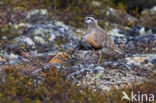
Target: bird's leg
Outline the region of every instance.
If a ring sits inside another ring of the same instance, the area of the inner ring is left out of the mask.
[[[103,54],[101,53],[99,53],[100,56],[98,60],[98,66],[100,64],[103,57]]]

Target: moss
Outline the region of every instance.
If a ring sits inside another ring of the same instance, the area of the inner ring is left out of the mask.
[[[120,2],[116,0],[97,0],[95,1],[99,3],[98,6],[93,6],[93,0],[80,0],[76,1],[70,0],[52,0],[54,1],[48,0],[35,0],[31,1],[25,0],[4,0],[2,1],[4,5],[0,5],[2,7],[0,10],[1,12],[9,11],[9,15],[10,14],[14,13],[14,9],[16,12],[17,10],[22,11],[27,11],[31,9],[47,9],[52,13],[48,13],[53,15],[52,16],[51,18],[58,19],[65,22],[67,24],[78,27],[82,27],[83,25],[83,23],[81,22],[86,16],[90,15],[103,21],[103,22],[107,21],[119,24],[125,26],[132,26],[140,24],[143,24],[152,27],[156,25],[154,21],[155,21],[155,15],[151,17],[148,15],[140,15],[139,10],[139,8],[134,9],[128,12],[139,18],[137,22],[128,22],[126,15],[126,10],[127,6],[125,5],[124,1]],[[122,12],[119,16],[111,17],[106,15],[106,12],[108,8],[109,8],[112,7],[118,9]],[[18,22],[19,19],[21,19],[17,17],[17,21],[13,20],[9,20],[11,21]]]
[[[33,75],[30,73],[26,75],[22,75],[18,70],[17,68],[22,68],[20,67],[11,67],[7,66],[3,72],[4,73],[6,74],[5,79],[5,83],[4,81],[4,77],[0,76],[0,86],[1,84],[0,93],[0,102],[7,103],[9,102],[20,103],[22,102],[27,103],[33,102],[38,103],[48,102],[61,103],[113,103],[121,103],[122,91],[124,91],[129,95],[133,89],[134,92],[140,91],[143,93],[153,93],[153,91],[156,91],[155,88],[154,81],[155,80],[151,79],[151,82],[144,82],[143,84],[137,85],[132,85],[131,87],[118,89],[115,88],[108,92],[105,92],[97,89],[97,91],[93,91],[90,87],[84,86],[77,86],[72,80],[70,81],[65,79],[66,74],[58,72],[56,67],[54,67],[47,71],[42,72],[41,74],[44,79],[42,80],[38,83],[33,80],[37,80],[37,75]],[[124,101],[124,103],[129,103],[129,101]]]

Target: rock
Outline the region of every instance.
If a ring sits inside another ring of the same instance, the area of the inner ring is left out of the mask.
[[[120,37],[124,37],[125,36],[123,32],[121,30],[117,29],[113,29],[107,32],[108,34],[108,35]]]
[[[48,42],[49,41],[51,42],[56,41],[54,40],[58,37],[67,38],[65,39],[72,38],[71,35],[72,31],[73,32],[71,27],[70,29],[70,27],[66,25],[61,22],[57,21],[58,22],[49,21],[49,22],[42,24],[36,24],[31,27],[26,28],[26,35],[29,35],[33,37],[36,36],[41,36],[36,38],[39,38],[40,41],[43,41],[43,39]],[[42,43],[44,42],[39,42]],[[41,39],[42,37],[42,40]]]
[[[101,6],[101,2],[97,1],[92,1],[91,5],[94,7],[100,7]]]
[[[128,60],[127,61],[127,64],[132,65],[139,65],[144,62],[147,58],[148,57],[132,57],[134,58],[129,57],[124,59]]]
[[[120,46],[122,43],[122,45],[126,44],[127,40],[126,34],[124,34],[121,30],[117,29],[113,29],[109,31],[108,30],[108,35],[111,35],[112,40],[117,44]]]
[[[96,67],[95,68],[94,73],[96,74],[103,73],[105,69],[103,68],[105,67],[98,66]]]
[[[14,23],[13,28],[17,30],[20,28],[23,28],[28,27],[28,28],[32,27],[32,25],[28,23],[18,23],[20,24],[15,24]]]
[[[35,9],[33,10],[32,10],[28,12],[27,13],[27,18],[26,16],[27,19],[32,18],[30,17],[38,14],[43,15],[48,15],[48,11],[45,9],[37,10],[39,9]]]
[[[78,46],[78,42],[79,42],[78,38],[74,36],[71,36],[69,40],[68,39],[68,43],[67,41],[63,46],[64,49],[67,50],[71,50],[75,49],[76,50]]]
[[[146,67],[149,67],[154,69],[155,67],[156,69],[156,57],[151,58],[153,57],[146,59],[146,61],[144,63]],[[156,56],[156,55],[155,54],[155,56]]]
[[[45,9],[41,9],[40,12],[41,15],[48,15],[48,11]]]
[[[35,36],[34,39],[35,42],[41,44],[42,45],[46,45],[47,43],[43,38],[39,36]]]
[[[34,46],[35,44],[31,38],[25,36],[21,36],[16,38],[15,37],[15,42],[20,43],[18,44],[24,43],[29,46]]]
[[[109,90],[111,89],[110,86],[111,85],[119,87],[119,88],[125,86],[125,83],[134,82],[136,78],[133,76],[132,76],[135,71],[132,71],[132,69],[129,69],[128,71],[124,69],[120,70],[121,69],[112,69],[108,68],[108,66],[107,65],[105,69],[103,66],[95,66],[94,64],[90,65],[85,64],[81,65],[83,64],[77,64],[77,66],[75,65],[71,68],[67,67],[70,68],[67,70],[71,70],[74,72],[69,75],[68,76],[74,79],[78,84],[79,85],[88,85],[93,88],[95,88],[94,82],[95,84],[96,82],[96,87],[97,87],[104,90]],[[137,77],[140,82],[142,78],[138,77]],[[112,64],[110,61],[110,65]]]
[[[130,36],[134,36],[145,35],[148,33],[145,33],[149,30],[147,29],[149,28],[141,26],[137,26],[133,28],[128,32],[129,37]]]
[[[37,25],[33,25],[35,26],[28,29],[32,31],[27,31],[29,35],[31,32],[31,35],[36,36],[36,35],[44,37],[49,35],[49,36],[53,35],[54,30],[51,28],[55,27],[51,24],[47,25],[39,24],[35,24]],[[52,34],[51,35],[51,33],[52,33]]]
[[[2,55],[0,57],[0,66],[5,65],[17,65],[25,61],[25,62],[29,62],[29,60],[22,57],[16,54],[7,52],[5,51],[3,51]]]
[[[156,6],[155,6],[151,8],[149,12],[150,15],[154,15],[156,12]]]
[[[130,15],[127,15],[127,19],[130,25],[131,24],[132,24],[138,20],[134,17]]]
[[[140,36],[132,37],[127,37],[127,41],[125,45],[125,50],[129,51],[130,52],[135,54],[136,53],[142,53],[140,52],[145,53],[146,52],[151,53],[155,51],[156,49],[156,36],[151,34],[151,35]]]
[[[107,16],[112,15],[110,14],[116,15],[115,12],[116,11],[112,8],[109,8],[109,9],[106,13]]]
[[[108,21],[109,20],[112,22],[114,22],[118,24],[125,23],[126,24],[128,20],[129,25],[130,24],[131,24],[137,21],[137,19],[131,15],[130,15],[125,11],[121,11],[123,10],[110,8],[106,11],[106,16],[108,17]],[[112,21],[113,20],[115,21]]]
[[[17,37],[13,40],[11,42],[8,46],[8,50],[9,49],[15,53],[17,53],[18,51],[18,53],[22,51],[31,51],[31,50],[36,48],[35,42],[29,37],[25,36],[21,36]]]
[[[56,38],[54,34],[51,34],[48,40],[51,42],[55,40],[55,38]]]
[[[9,62],[8,63],[12,65],[16,65],[22,62],[21,61],[18,57],[18,60],[16,57],[15,59],[9,60]]]
[[[64,27],[61,29],[65,28],[63,29],[68,30],[68,27],[61,21],[55,21],[54,25],[57,27]]]
[[[66,50],[73,49],[77,46],[78,42],[78,38],[76,36],[72,36],[73,30],[73,28],[69,26],[64,24],[63,22],[59,21],[47,21],[41,20],[45,22],[43,23],[41,22],[33,23],[33,25],[28,23],[23,23],[13,25],[20,33],[25,35],[26,36],[22,38],[29,38],[31,37],[33,40],[35,48],[39,51],[37,52],[43,52],[51,49],[56,50],[64,49]],[[38,11],[34,11],[35,12],[29,14],[33,15],[38,14]],[[17,45],[13,43],[11,48],[15,47],[16,49]],[[28,49],[27,46],[26,48],[24,43],[24,47],[22,43],[22,48],[24,48]],[[19,31],[18,28],[24,28],[24,32],[23,29],[19,29]],[[21,39],[21,37],[18,37],[18,39]],[[25,40],[28,41],[27,39]]]
[[[7,40],[8,38],[5,36],[2,37],[3,40]]]
[[[132,57],[144,57],[155,58],[156,56],[155,54],[133,54]]]

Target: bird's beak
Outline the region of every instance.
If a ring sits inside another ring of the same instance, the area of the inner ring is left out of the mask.
[[[88,24],[84,21],[86,20],[81,20],[81,22],[87,25]]]

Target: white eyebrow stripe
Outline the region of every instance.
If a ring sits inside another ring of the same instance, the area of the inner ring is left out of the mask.
[[[96,21],[95,18],[91,17],[86,17],[87,20],[88,18],[93,20]]]

